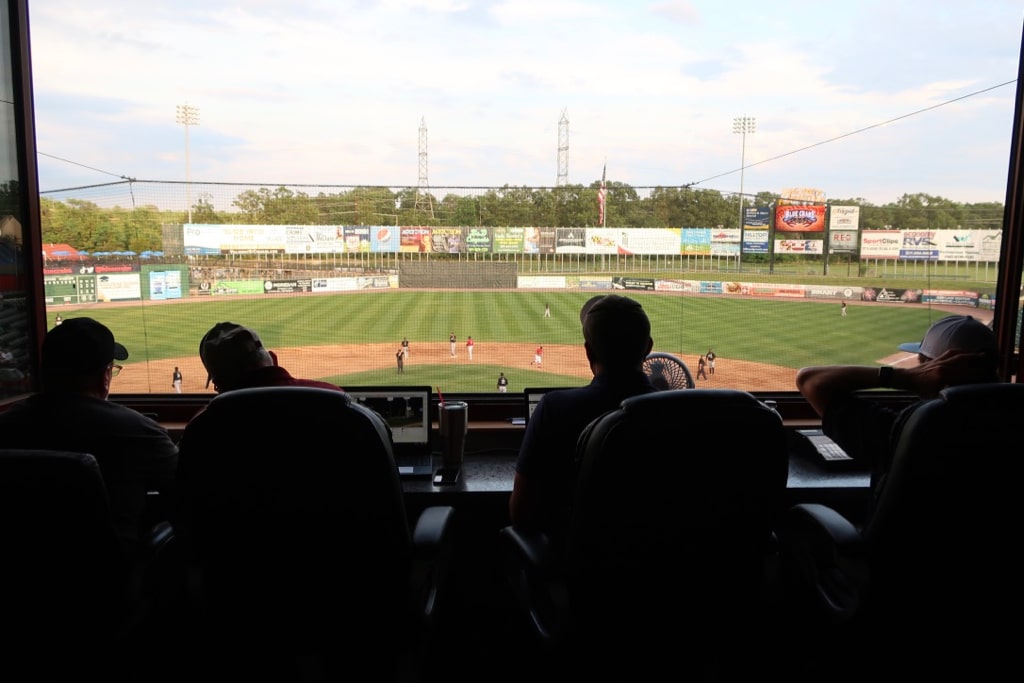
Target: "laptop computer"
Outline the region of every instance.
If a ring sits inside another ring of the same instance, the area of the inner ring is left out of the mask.
[[[528,424],[538,403],[546,393],[559,389],[563,389],[567,387],[539,387],[535,388],[524,388],[523,393],[525,407],[524,408],[524,424]]]
[[[432,476],[433,472],[433,460],[431,447],[429,409],[432,388],[428,386],[343,386],[344,390],[354,400],[374,410],[382,416],[391,428],[394,445],[394,454],[399,473],[402,477]]]

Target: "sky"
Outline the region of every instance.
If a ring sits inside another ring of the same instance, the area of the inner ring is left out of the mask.
[[[40,188],[45,191],[133,179],[173,181],[414,187],[420,183],[420,126],[426,130],[426,168],[429,187],[555,186],[559,179],[559,121],[568,120],[567,182],[589,185],[602,178],[640,187],[685,185],[736,194],[813,187],[829,198],[861,198],[877,205],[895,201],[905,194],[925,193],[963,202],[1004,202],[1024,14],[1020,0],[835,1],[621,0],[230,0],[29,0],[29,10]],[[176,106],[196,107],[200,123],[187,128],[176,121]],[[753,133],[734,133],[734,120],[753,117]]]

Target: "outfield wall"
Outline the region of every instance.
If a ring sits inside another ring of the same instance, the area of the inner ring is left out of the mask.
[[[781,284],[737,281],[645,278],[641,277],[561,275],[515,275],[515,264],[449,264],[445,267],[433,264],[411,264],[396,274],[377,274],[336,277],[249,277],[204,279],[198,283],[190,282],[187,266],[164,265],[135,272],[101,273],[78,273],[44,276],[47,305],[247,295],[310,294],[392,289],[449,289],[456,290],[489,289],[617,291],[648,291],[700,295],[723,295],[759,298],[835,300],[912,304],[920,303],[992,308],[995,302],[993,295],[965,290]]]

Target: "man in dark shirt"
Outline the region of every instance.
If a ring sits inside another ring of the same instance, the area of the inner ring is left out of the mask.
[[[641,367],[653,346],[649,319],[638,301],[617,295],[595,296],[583,306],[580,316],[583,330],[585,351],[594,377],[588,386],[549,392],[540,401],[528,423],[518,457],[510,503],[510,516],[513,524],[526,531],[542,531],[557,541],[566,528],[574,489],[576,445],[579,435],[590,422],[606,412],[616,408],[627,397],[656,391]]]
[[[170,496],[177,465],[178,449],[166,430],[155,421],[134,410],[108,400],[111,383],[122,367],[115,362],[129,358],[127,350],[117,342],[109,329],[93,318],[68,318],[47,333],[42,346],[41,371],[42,391],[0,413],[0,446],[7,448],[32,448],[86,452],[95,457],[107,488],[115,529],[129,551],[136,546],[147,524],[158,519],[147,519],[148,491],[160,492],[161,497]]]
[[[278,364],[277,355],[265,348],[258,334],[251,329],[232,322],[219,322],[204,335],[199,348],[200,357],[208,373],[207,388],[212,382],[218,394],[234,389],[267,386],[303,386],[340,390],[339,386],[322,381],[296,378]]]
[[[839,365],[801,368],[796,377],[797,388],[822,420],[822,430],[856,460],[863,462],[871,471],[872,489],[877,493],[887,470],[893,447],[891,437],[895,424],[923,401],[935,397],[944,387],[967,384],[998,381],[997,366],[997,340],[991,328],[969,315],[954,315],[940,319],[929,328],[921,342],[900,344],[900,350],[917,353],[917,361],[908,367]],[[858,393],[872,388],[891,388],[916,394],[920,400],[901,411],[877,401],[871,395]]]

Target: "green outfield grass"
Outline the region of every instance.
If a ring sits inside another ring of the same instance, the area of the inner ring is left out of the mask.
[[[404,335],[412,344],[447,341],[449,332],[456,332],[461,345],[469,334],[481,345],[495,341],[550,345],[571,344],[583,347],[578,312],[582,304],[597,292],[512,292],[452,291],[430,292],[393,290],[274,298],[270,296],[88,308],[62,312],[65,317],[89,315],[108,325],[131,352],[130,364],[166,358],[197,357],[200,337],[216,322],[230,320],[258,330],[269,348],[390,342],[397,345]],[[873,363],[895,352],[899,343],[919,339],[932,321],[948,314],[925,306],[850,305],[848,317],[841,319],[839,303],[729,298],[712,296],[683,296],[631,290],[625,294],[641,302],[651,318],[655,349],[692,358],[712,347],[720,357],[795,367],[826,363]],[[393,354],[385,370],[358,374],[324,374],[337,384],[424,384],[456,392],[493,391],[500,365],[471,364],[424,366],[408,363],[404,374],[396,375]],[[513,392],[529,386],[579,383],[541,371],[531,371],[525,379],[511,374]],[[545,302],[551,305],[552,318],[542,317]]]

